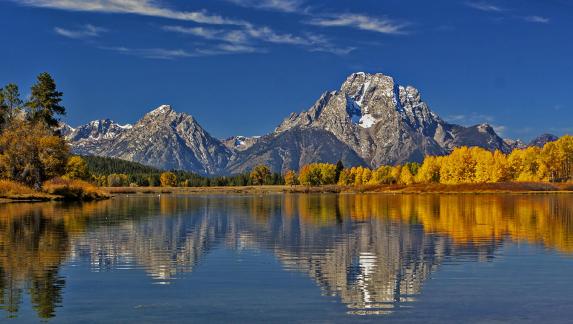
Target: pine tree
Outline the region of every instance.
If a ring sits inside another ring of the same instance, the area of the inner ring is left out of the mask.
[[[7,117],[8,111],[7,106],[5,103],[4,93],[4,89],[1,89],[0,87],[0,131],[4,128],[7,122]]]
[[[342,161],[340,160],[338,160],[337,164],[336,162],[335,175],[335,183],[339,183],[337,182],[339,181],[341,172],[344,170],[344,166]]]
[[[23,101],[21,100],[18,85],[11,83],[6,85],[3,89],[0,89],[0,106],[1,118],[0,122],[6,125],[13,121],[15,117],[19,114],[21,110],[23,105]]]
[[[37,78],[37,83],[31,87],[31,98],[27,105],[29,109],[29,119],[33,122],[42,122],[51,127],[57,127],[58,125],[57,115],[64,115],[66,111],[64,107],[60,105],[62,99],[63,93],[56,90],[56,84],[50,74],[43,72]]]

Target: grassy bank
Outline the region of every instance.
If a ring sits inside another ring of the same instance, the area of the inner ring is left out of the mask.
[[[410,194],[423,193],[537,193],[564,192],[573,192],[573,184],[554,184],[530,182],[509,182],[507,183],[477,184],[462,184],[456,185],[434,184],[394,185],[379,185],[345,186],[332,185],[311,187],[309,186],[289,186],[281,185],[259,186],[237,186],[215,187],[111,187],[104,189],[111,194],[184,194],[251,194],[290,193],[406,193]]]
[[[53,200],[78,201],[89,201],[106,199],[110,198],[110,194],[104,190],[84,181],[74,180],[67,180],[58,178],[45,182],[40,190],[35,190],[17,182],[6,180],[0,180],[0,202],[27,201],[49,201]]]

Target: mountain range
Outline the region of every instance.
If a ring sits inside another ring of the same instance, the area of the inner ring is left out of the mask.
[[[120,125],[108,119],[94,121],[76,128],[63,124],[60,131],[70,143],[75,154],[93,155],[119,158],[165,169],[174,169],[191,171],[204,175],[224,175],[244,172],[259,164],[267,164],[273,171],[298,170],[302,165],[314,162],[335,162],[340,160],[347,166],[361,165],[370,167],[414,161],[419,162],[427,155],[445,155],[458,146],[477,146],[492,150],[500,150],[507,153],[514,149],[529,146],[520,141],[502,139],[495,131],[491,125],[483,124],[467,127],[446,122],[430,109],[415,87],[398,85],[393,78],[379,73],[373,74],[360,72],[351,74],[338,90],[325,92],[308,110],[290,115],[271,133],[258,137],[236,136],[222,140],[212,137],[191,115],[175,112],[170,105],[163,105],[148,113],[133,125]],[[556,139],[554,135],[544,134],[529,144],[537,146]]]

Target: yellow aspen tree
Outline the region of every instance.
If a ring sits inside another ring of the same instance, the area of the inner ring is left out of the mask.
[[[405,185],[410,185],[414,183],[414,177],[411,172],[409,168],[405,167],[402,167],[401,170],[399,179],[399,183]]]

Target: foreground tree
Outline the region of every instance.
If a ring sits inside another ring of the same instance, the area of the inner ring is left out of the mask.
[[[59,136],[54,135],[53,130],[43,123],[35,124],[25,121],[14,121],[5,129],[0,137],[0,171],[1,177],[17,181],[39,189],[43,181],[65,174],[64,173],[69,154],[69,149],[64,139]]]
[[[65,115],[65,108],[61,104],[63,93],[58,91],[57,91],[55,82],[49,73],[41,73],[37,78],[37,83],[32,86],[31,91],[31,96],[30,101],[26,104],[29,109],[29,120],[34,123],[43,122],[50,127],[57,127],[59,123],[57,117],[59,115]]]

